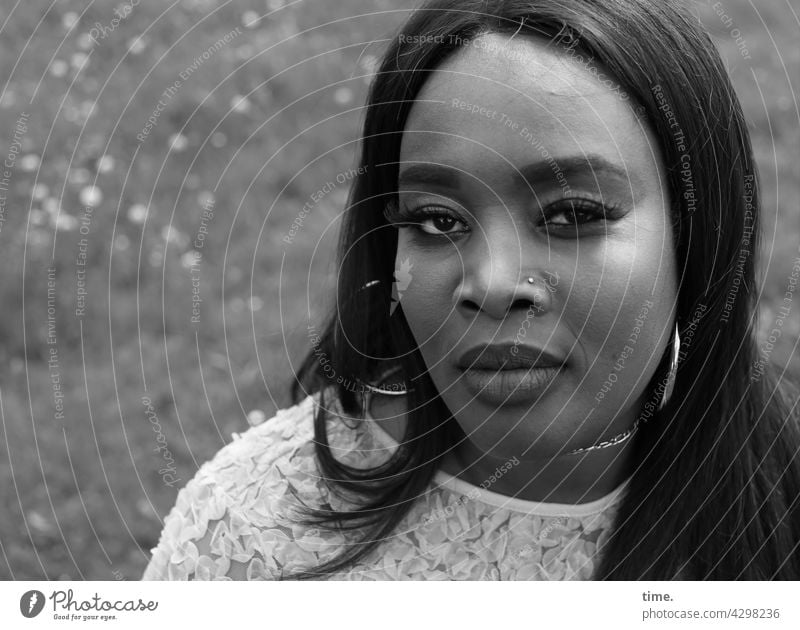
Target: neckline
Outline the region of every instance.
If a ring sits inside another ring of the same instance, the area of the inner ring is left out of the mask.
[[[628,487],[631,477],[627,478],[609,493],[593,501],[576,504],[531,501],[502,494],[488,489],[482,488],[439,469],[433,478],[439,485],[483,503],[499,508],[531,515],[550,517],[573,517],[578,518],[594,515],[604,511],[618,500],[620,496]],[[396,449],[400,444],[371,416],[369,404],[364,410],[364,418],[374,437],[386,448]]]

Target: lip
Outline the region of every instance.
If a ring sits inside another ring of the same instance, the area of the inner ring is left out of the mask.
[[[500,406],[524,403],[529,403],[539,398],[542,394],[553,382],[561,371],[561,366],[551,366],[549,367],[534,367],[526,369],[504,369],[500,370],[468,369],[464,370],[460,377],[465,386],[474,397],[494,406]]]
[[[564,364],[564,360],[544,350],[525,344],[503,343],[499,344],[480,344],[469,349],[460,356],[457,363],[458,367],[464,370],[489,370],[493,371],[504,370],[528,370],[532,368],[548,368],[559,367]]]
[[[462,373],[460,378],[473,396],[493,405],[505,405],[529,402],[538,398],[560,373],[566,361],[553,354],[537,347],[523,344],[502,343],[500,344],[481,344],[468,349],[459,358],[457,364]]]

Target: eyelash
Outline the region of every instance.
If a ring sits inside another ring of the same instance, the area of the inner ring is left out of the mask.
[[[550,223],[546,221],[539,225],[549,225],[551,230],[568,230],[573,234],[576,227],[588,223],[604,221],[616,221],[619,217],[619,207],[615,205],[604,205],[592,200],[581,198],[568,198],[549,205],[545,210],[545,215],[547,219],[566,213],[572,213],[573,217],[580,214],[589,215],[590,219],[585,221],[572,223]],[[443,206],[428,206],[415,210],[400,207],[397,201],[393,199],[385,206],[384,215],[387,221],[398,229],[410,228],[421,236],[436,239],[449,239],[466,231],[453,232],[431,233],[420,227],[423,222],[437,218],[445,217],[458,223],[467,224],[450,211],[436,211],[429,208],[439,208],[445,210]]]

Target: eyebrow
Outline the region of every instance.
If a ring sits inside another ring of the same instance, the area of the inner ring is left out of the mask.
[[[521,177],[530,187],[537,183],[554,179],[559,171],[566,177],[589,173],[599,175],[610,175],[626,181],[639,181],[635,174],[599,155],[575,155],[527,164],[514,173],[515,178]],[[455,187],[461,179],[469,175],[447,166],[433,163],[428,164],[416,163],[405,168],[399,173],[398,186],[421,185],[435,185],[445,187]]]

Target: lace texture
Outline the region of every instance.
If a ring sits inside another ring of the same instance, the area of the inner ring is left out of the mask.
[[[280,580],[299,570],[311,570],[353,541],[352,534],[300,526],[292,518],[299,503],[337,509],[351,509],[356,505],[332,492],[320,475],[314,454],[313,417],[321,398],[316,394],[238,435],[205,464],[178,494],[176,503],[165,519],[163,530],[142,580]],[[604,497],[589,503],[574,505],[535,502],[508,497],[474,485],[439,471],[426,492],[419,496],[408,514],[374,552],[352,569],[320,578],[338,580],[579,580],[591,579],[628,481]],[[335,458],[362,469],[386,462],[398,445],[372,418],[354,419],[344,413],[333,395],[325,395],[329,442]]]

